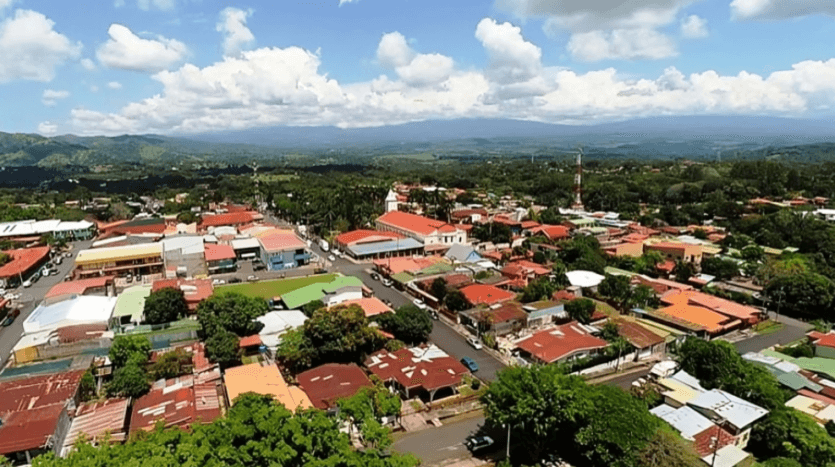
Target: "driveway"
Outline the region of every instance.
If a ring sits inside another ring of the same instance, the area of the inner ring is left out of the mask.
[[[73,270],[75,258],[79,251],[89,248],[91,241],[72,243],[72,258],[63,258],[62,263],[52,268],[57,270],[57,274],[41,278],[30,287],[26,288],[20,287],[15,292],[20,293],[24,303],[20,308],[21,313],[9,327],[0,328],[0,368],[4,368],[8,361],[12,350],[23,334],[23,323],[42,300],[46,293],[55,285],[61,282]]]
[[[784,325],[780,331],[771,334],[755,336],[746,340],[737,342],[734,344],[738,351],[742,354],[749,352],[757,352],[776,345],[784,345],[798,340],[804,337],[807,332],[813,328],[810,324],[782,315],[778,318],[774,312],[768,313],[772,319],[776,319]]]

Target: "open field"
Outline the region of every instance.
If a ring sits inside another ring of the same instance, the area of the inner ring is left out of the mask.
[[[316,283],[328,283],[338,276],[335,274],[324,274],[305,277],[271,280],[248,283],[243,283],[217,286],[214,292],[220,294],[236,292],[251,297],[259,297],[267,299],[282,295],[308,285]]]

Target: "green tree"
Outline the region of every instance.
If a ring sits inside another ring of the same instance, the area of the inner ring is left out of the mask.
[[[153,324],[158,324],[172,322],[186,315],[188,310],[183,291],[179,289],[171,287],[167,287],[153,292],[146,298],[144,306],[144,314],[146,322]]]
[[[425,343],[433,327],[433,322],[428,312],[420,309],[414,305],[408,304],[398,308],[395,313],[386,313],[377,317],[377,321],[383,329],[391,333],[399,340],[409,344]]]
[[[183,375],[191,372],[193,354],[182,348],[178,348],[163,354],[150,366],[148,372],[153,380],[168,379]]]
[[[136,398],[140,397],[148,392],[150,385],[147,374],[137,361],[131,361],[126,366],[117,369],[114,373],[112,381],[107,386],[107,394],[110,396],[118,396]]]
[[[654,435],[646,445],[639,453],[637,457],[636,467],[704,467],[704,464],[696,452],[692,444],[683,440],[680,435],[667,428],[661,427]]]
[[[718,257],[703,258],[701,265],[703,273],[714,276],[718,280],[725,280],[730,279],[739,275],[739,266],[735,260],[725,259]]]
[[[625,276],[606,274],[604,278],[598,286],[598,292],[603,295],[612,299],[617,303],[617,308],[621,311],[625,311],[631,300],[633,293],[630,278]]]
[[[447,282],[443,277],[439,277],[434,279],[431,285],[430,290],[431,294],[437,299],[439,303],[442,303],[447,293]]]
[[[147,337],[141,336],[120,335],[115,337],[112,343],[109,353],[109,357],[114,367],[119,368],[125,366],[131,358],[137,359],[144,364],[148,360],[151,349],[151,344]]]
[[[453,290],[448,292],[445,298],[444,303],[447,309],[453,312],[457,312],[466,310],[472,308],[472,304],[468,301],[465,295],[459,290]]]
[[[578,298],[565,304],[565,310],[570,318],[583,324],[588,324],[590,321],[596,307],[595,303],[591,299],[585,298]]]
[[[201,302],[197,309],[197,316],[208,336],[218,330],[225,330],[231,332],[240,337],[244,337],[256,334],[263,328],[263,324],[255,319],[269,312],[269,307],[266,301],[257,297],[249,297],[242,294],[232,293],[216,294]]]
[[[530,282],[523,290],[519,298],[520,301],[524,303],[528,303],[540,300],[549,300],[555,291],[555,286],[547,277],[541,277]]]
[[[776,457],[767,460],[761,464],[765,467],[804,467],[796,460],[784,457]]]
[[[8,263],[12,260],[12,257],[8,254],[4,252],[0,252],[0,266],[2,266]]]
[[[782,406],[774,409],[767,417],[756,424],[752,431],[749,447],[752,453],[759,458],[783,457],[795,460],[805,467],[825,467],[830,463],[835,462],[835,439],[830,436],[824,428],[819,425],[809,416],[799,411]]]
[[[238,336],[232,332],[224,330],[219,330],[211,335],[205,342],[206,352],[207,357],[212,361],[217,363],[223,368],[231,367],[240,364],[241,350],[239,344],[240,340]]]
[[[91,370],[88,369],[82,376],[79,385],[79,396],[82,402],[85,402],[95,398],[97,391],[96,382]]]
[[[819,318],[829,321],[835,321],[835,313],[833,313],[833,299],[835,299],[835,284],[828,278],[820,274],[809,272],[777,277],[765,286],[765,294],[772,302],[772,307],[777,305],[778,300],[781,304],[781,312],[794,316],[808,318]]]
[[[308,318],[313,316],[315,312],[321,309],[326,308],[325,304],[320,300],[314,300],[302,306],[302,311]]]
[[[692,263],[679,260],[680,261],[676,261],[673,273],[675,276],[675,280],[680,283],[687,283],[691,277],[697,273],[696,266]]]

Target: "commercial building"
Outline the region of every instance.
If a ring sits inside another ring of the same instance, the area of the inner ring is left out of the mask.
[[[166,278],[206,276],[208,272],[205,256],[205,252],[203,238],[198,236],[177,236],[162,239],[164,260],[166,265]]]
[[[376,230],[394,232],[415,239],[423,244],[427,252],[447,249],[450,245],[467,243],[467,235],[466,231],[454,225],[441,221],[400,211],[391,211],[382,215],[375,220]]]
[[[25,241],[38,241],[44,235],[50,234],[55,237],[70,240],[87,240],[94,237],[96,233],[95,224],[85,221],[70,222],[52,219],[39,221],[33,220],[27,220],[4,223],[0,223],[0,239],[4,240]]]
[[[89,296],[79,296],[75,298],[48,305],[41,304],[31,313],[23,323],[23,329],[26,334],[53,330],[68,326],[84,324],[100,324],[107,325],[112,315],[117,299],[113,297]]]
[[[305,409],[313,407],[311,400],[301,388],[287,384],[279,371],[278,367],[274,365],[262,366],[259,362],[227,369],[223,374],[230,405],[234,405],[236,398],[242,394],[250,392],[263,395],[269,395],[274,397],[276,401],[283,405],[289,410],[293,412],[300,408]]]
[[[670,290],[661,296],[661,301],[666,304],[674,306],[677,305],[689,305],[701,307],[734,320],[740,321],[743,327],[754,325],[764,318],[765,314],[763,310],[697,291],[693,290],[687,290],[688,286]]]
[[[548,330],[543,330],[524,337],[515,342],[515,346],[523,357],[545,364],[557,362],[565,362],[591,356],[601,352],[609,345],[605,340],[595,337],[579,323],[571,322]]]
[[[76,268],[73,274],[77,277],[88,277],[94,275],[113,275],[120,276],[128,274],[143,275],[160,274],[164,272],[163,247],[161,243],[144,244],[79,251],[76,260]]]
[[[48,246],[33,248],[9,250],[2,252],[10,256],[11,260],[0,267],[0,288],[9,288],[20,284],[25,281],[41,268],[49,260],[50,250]]]
[[[676,304],[654,310],[633,309],[633,313],[640,317],[661,323],[672,328],[683,331],[691,335],[708,339],[722,334],[741,326],[741,321],[733,319],[703,307],[686,304]]]
[[[263,262],[267,266],[269,270],[279,270],[295,268],[309,263],[311,255],[307,248],[307,244],[292,231],[275,231],[258,238],[261,245],[261,258]]]
[[[426,398],[432,403],[439,394],[454,394],[461,383],[463,375],[470,373],[459,361],[451,357],[432,343],[431,345],[411,348],[405,348],[392,352],[381,350],[368,357],[364,364],[368,370],[386,384],[401,392],[406,399],[418,396]]]
[[[207,243],[204,246],[204,254],[207,267],[209,274],[216,274],[228,272],[234,272],[236,269],[236,261],[237,257],[234,249],[231,245]]]
[[[343,233],[334,238],[334,248],[343,251],[352,258],[363,261],[388,257],[409,256],[424,253],[423,243],[395,232],[362,229]]]
[[[213,215],[204,215],[198,225],[199,232],[205,232],[217,227],[229,226],[234,227],[240,227],[263,219],[263,215],[257,212],[251,211],[244,211],[240,212],[231,212]]]
[[[337,305],[350,300],[357,300],[363,298],[362,291],[363,284],[361,280],[352,276],[339,276],[329,283],[314,283],[284,294],[280,298],[288,310],[299,308],[308,303],[318,300],[322,301],[328,307]]]
[[[67,298],[71,298],[75,296],[84,295],[115,296],[114,281],[113,275],[79,280],[61,282],[52,287],[45,295],[44,300],[51,303]]]
[[[355,364],[346,364],[328,363],[300,373],[296,378],[301,388],[308,396],[314,407],[324,410],[336,407],[337,400],[353,396],[363,388],[371,388],[373,385],[362,369]]]
[[[251,260],[262,257],[262,248],[261,244],[257,238],[237,238],[229,242],[233,249],[238,260]]]

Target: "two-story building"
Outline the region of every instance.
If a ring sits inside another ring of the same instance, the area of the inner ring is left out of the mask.
[[[468,243],[467,232],[453,224],[409,213],[397,211],[391,211],[382,215],[375,220],[376,230],[395,232],[423,243],[427,252],[448,249],[450,245]]]
[[[261,245],[262,260],[269,270],[280,270],[299,267],[309,263],[311,256],[307,248],[307,244],[292,231],[275,231],[258,238]]]
[[[162,273],[164,269],[163,248],[162,243],[143,244],[85,250],[79,252],[76,258],[76,268],[73,274],[77,277],[88,277],[94,275],[112,275],[121,276],[129,274],[140,275],[145,275]]]

